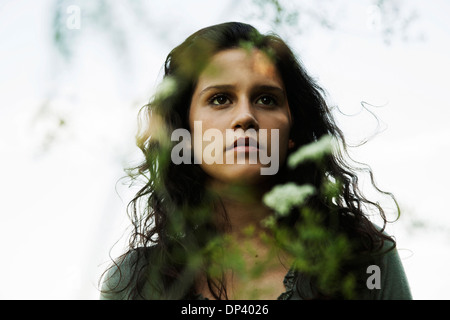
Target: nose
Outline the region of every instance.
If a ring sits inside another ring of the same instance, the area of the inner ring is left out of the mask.
[[[239,128],[243,129],[245,131],[251,128],[257,130],[259,129],[259,124],[255,116],[250,103],[248,102],[240,102],[236,107],[236,114],[233,120],[231,128],[235,130]]]

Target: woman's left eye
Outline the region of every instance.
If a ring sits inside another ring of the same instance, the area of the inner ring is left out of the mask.
[[[276,101],[273,97],[269,96],[261,96],[256,102],[257,104],[268,105],[276,105],[277,103]]]

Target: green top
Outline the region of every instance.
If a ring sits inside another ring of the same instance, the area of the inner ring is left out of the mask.
[[[362,275],[366,281],[366,287],[358,298],[362,300],[410,300],[412,297],[406,275],[397,250],[394,249],[381,256],[376,264],[368,267],[366,275]],[[102,285],[102,293],[99,299],[106,300],[120,300],[127,299],[129,291],[129,287],[124,290],[126,284],[130,282],[130,260],[133,258],[127,258],[121,265],[120,270],[117,266],[109,270]],[[297,273],[290,269],[284,279],[284,285],[286,289],[278,298],[278,300],[302,300],[302,297],[306,297],[311,296],[312,292],[308,285],[305,285],[308,281],[300,281]],[[301,289],[302,296],[301,298],[297,289]],[[200,294],[197,299],[204,299]],[[147,287],[143,291],[146,292]]]
[[[364,300],[411,300],[412,297],[408,281],[400,258],[395,248],[382,256],[376,265],[372,268],[368,266],[366,275],[364,275],[366,282],[366,286],[357,299]],[[312,294],[310,289],[303,282],[299,283],[298,278],[294,272],[290,270],[284,280],[286,291],[277,298],[280,300],[301,300],[296,285],[301,288],[303,295]]]

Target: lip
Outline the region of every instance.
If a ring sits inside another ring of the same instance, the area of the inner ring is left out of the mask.
[[[251,152],[258,151],[259,149],[259,143],[254,139],[250,137],[241,137],[237,139],[236,139],[233,144],[229,145],[226,149],[227,151],[232,150],[236,151],[237,152]]]

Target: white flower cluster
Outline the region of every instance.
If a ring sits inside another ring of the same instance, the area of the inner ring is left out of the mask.
[[[312,161],[316,161],[323,158],[327,154],[331,153],[333,149],[333,144],[332,137],[328,135],[325,135],[317,141],[306,145],[299,148],[296,152],[289,156],[287,163],[290,168],[294,168],[302,162],[311,160]]]
[[[301,205],[306,199],[308,197],[315,193],[315,188],[310,185],[298,185],[294,183],[287,183],[287,184],[275,186],[271,191],[264,195],[263,200],[264,204],[273,209],[278,215],[283,216],[287,215],[293,207]]]

